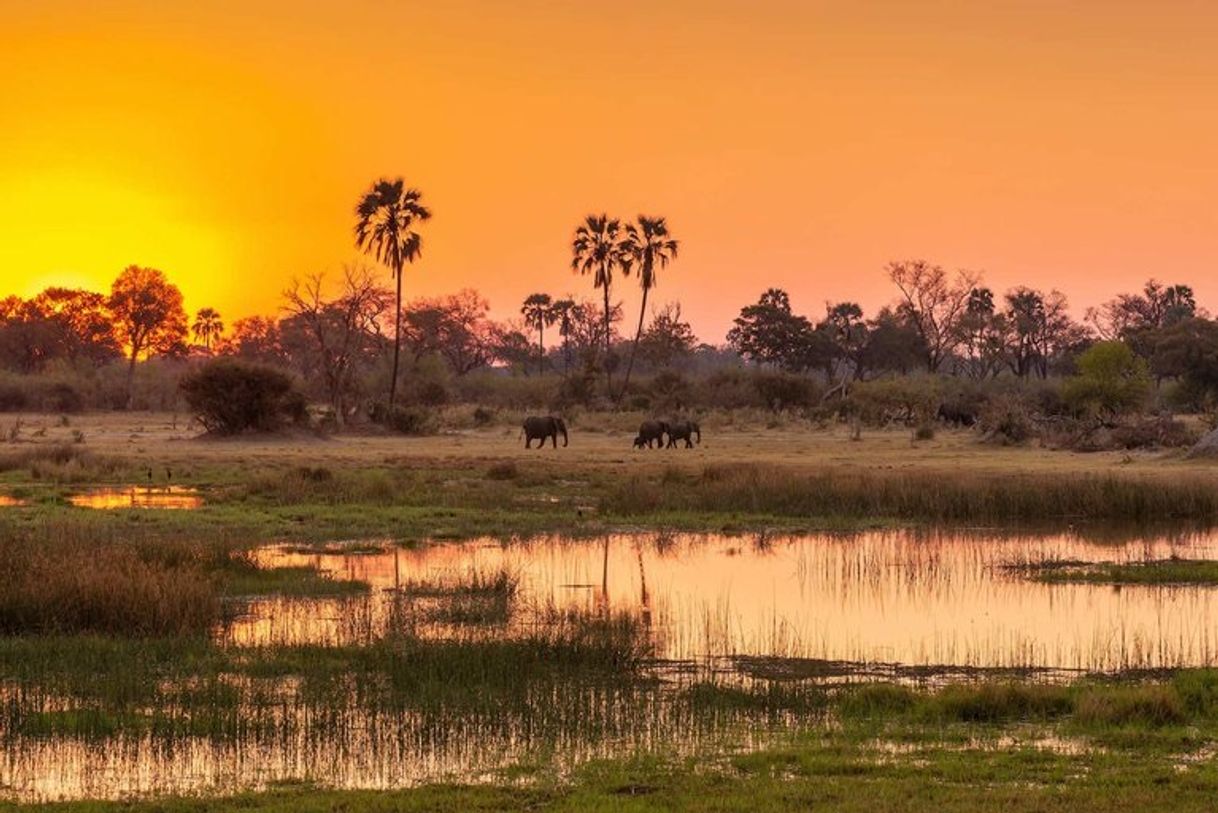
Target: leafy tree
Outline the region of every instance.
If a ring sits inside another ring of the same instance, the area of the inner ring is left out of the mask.
[[[1152,372],[1157,376],[1176,378],[1181,381],[1183,393],[1193,406],[1203,408],[1211,405],[1218,397],[1218,323],[1207,319],[1195,317],[1178,321],[1156,332],[1153,341],[1153,353],[1150,363]]]
[[[628,275],[636,268],[642,293],[638,324],[619,400],[625,393],[628,386],[643,329],[648,295],[657,282],[657,271],[664,268],[677,257],[679,242],[671,236],[665,218],[639,215],[636,222],[626,225],[626,236],[622,248],[626,260],[622,266],[624,274]]]
[[[1129,339],[1131,335],[1150,330],[1158,330],[1180,321],[1198,315],[1194,293],[1190,286],[1179,284],[1166,286],[1151,278],[1140,293],[1130,294],[1121,294],[1099,307],[1088,310],[1087,318],[1103,339]]]
[[[97,364],[106,363],[122,355],[115,333],[113,322],[104,294],[86,290],[49,287],[34,297],[31,303],[41,317],[53,321],[58,327],[59,354],[72,361],[84,360]]]
[[[1079,356],[1076,363],[1078,374],[1066,382],[1063,393],[1067,401],[1080,411],[1096,415],[1116,415],[1141,408],[1149,394],[1151,383],[1146,361],[1138,356],[1123,342],[1110,340],[1097,343]]]
[[[1006,356],[1007,324],[1005,316],[996,311],[993,291],[985,287],[976,287],[970,293],[968,303],[959,323],[961,338],[958,350],[962,357],[966,373],[972,378],[981,380],[995,376],[1000,372]]]
[[[222,354],[235,356],[245,360],[267,364],[280,364],[288,362],[283,346],[280,325],[275,319],[262,316],[253,316],[240,319],[234,323],[232,333],[229,339],[221,344],[218,349]]]
[[[544,293],[534,293],[525,299],[521,309],[521,313],[527,325],[536,330],[538,334],[538,369],[539,375],[544,373],[545,357],[544,328],[555,323],[559,315],[554,309],[551,297]]]
[[[943,363],[953,352],[962,340],[961,322],[966,313],[971,294],[978,287],[979,275],[960,269],[952,279],[941,266],[930,264],[922,259],[889,263],[886,270],[891,281],[896,285],[902,296],[901,307],[910,317],[920,336],[925,355],[925,364],[929,372],[937,372]]]
[[[689,323],[683,319],[680,304],[670,303],[656,313],[641,337],[639,353],[643,360],[654,367],[666,367],[689,356],[698,342]]]
[[[210,352],[215,344],[219,339],[225,328],[220,314],[214,308],[206,307],[199,310],[196,314],[192,329],[193,334],[206,350]]]
[[[41,371],[50,362],[61,359],[71,362],[84,361],[99,364],[118,358],[121,354],[104,296],[92,291],[51,287],[27,301],[11,295],[0,303],[0,365],[26,373]]]
[[[396,283],[393,364],[389,392],[389,405],[391,412],[395,401],[399,367],[402,308],[402,278],[405,266],[421,257],[421,236],[416,230],[417,224],[430,218],[432,212],[421,202],[421,191],[406,187],[402,178],[392,180],[382,179],[375,182],[356,207],[355,246],[390,268]]]
[[[403,314],[405,338],[417,361],[429,354],[442,358],[455,375],[464,375],[472,370],[487,366],[494,360],[498,329],[488,318],[490,303],[473,289],[464,289],[454,294],[432,299],[418,299],[408,304]]]
[[[187,318],[181,292],[160,270],[130,265],[113,282],[108,302],[108,309],[113,316],[115,331],[119,342],[129,350],[129,361],[126,388],[128,406],[130,403],[135,365],[141,355],[174,352],[180,349],[187,334]]]
[[[594,288],[602,290],[604,303],[602,315],[606,381],[611,389],[612,367],[610,360],[612,354],[612,317],[611,290],[614,274],[625,267],[629,260],[629,256],[625,249],[620,221],[603,214],[597,215],[588,215],[576,230],[572,243],[572,269],[582,275],[593,274]]]
[[[924,362],[927,354],[921,335],[908,312],[903,309],[884,308],[870,321],[867,340],[859,355],[861,372],[859,378],[864,378],[869,373],[898,373],[904,375]]]
[[[863,317],[863,311],[857,303],[849,302],[842,302],[836,304],[826,303],[826,316],[817,327],[818,331],[827,337],[832,349],[827,371],[828,377],[832,380],[858,377],[861,373],[860,355],[867,342],[868,329]]]
[[[742,309],[727,337],[729,345],[741,356],[755,363],[774,365],[788,372],[801,372],[822,367],[833,351],[827,336],[815,330],[807,318],[793,313],[788,294],[781,289],[771,288],[762,294],[758,302]]]

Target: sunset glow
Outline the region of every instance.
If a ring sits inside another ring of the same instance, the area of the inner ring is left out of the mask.
[[[436,216],[425,228],[423,258],[406,273],[406,297],[477,287],[505,317],[533,291],[592,296],[590,284],[569,272],[570,233],[586,212],[663,214],[681,240],[681,259],[662,274],[651,299],[657,306],[679,297],[699,336],[718,343],[740,307],[769,285],[786,286],[800,310],[818,315],[825,300],[859,299],[869,313],[894,295],[881,270],[889,259],[912,256],[983,270],[995,290],[1021,283],[1063,289],[1077,311],[1154,277],[1193,284],[1199,304],[1218,310],[1218,209],[1214,208],[1218,10],[1207,2],[1003,3],[626,2],[613,7],[543,2],[222,2],[202,4],[0,0],[0,294],[31,295],[50,284],[104,288],[125,265],[160,267],[182,287],[189,311],[212,305],[229,318],[276,310],[289,278],[353,261],[352,208],[373,178],[400,175],[423,191]],[[633,281],[619,287],[631,309],[638,298]]]

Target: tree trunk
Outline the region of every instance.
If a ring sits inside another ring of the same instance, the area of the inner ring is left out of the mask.
[[[605,346],[606,352],[604,362],[607,386],[609,396],[612,397],[612,378],[610,362],[611,350],[610,311],[610,288],[607,275],[606,275],[603,289],[604,293],[604,318]]]
[[[133,378],[138,352],[135,346],[133,346],[127,372],[126,380],[125,407],[127,410],[131,410],[133,395]]]
[[[628,387],[637,350],[637,346],[641,337],[645,315],[645,311],[649,289],[643,287],[643,295],[640,310],[640,315],[636,331],[636,335],[633,342],[624,381],[617,400],[619,404],[624,397]]]
[[[544,375],[545,352],[544,349],[544,325],[539,323],[539,368],[538,366],[539,377]]]
[[[389,409],[392,410],[395,404],[396,390],[399,370],[401,309],[402,295],[402,270],[399,266],[396,270],[395,330],[394,337],[394,350],[392,372],[389,394]]]

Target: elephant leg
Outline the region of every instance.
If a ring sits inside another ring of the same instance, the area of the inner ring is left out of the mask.
[[[690,438],[686,438],[685,441],[685,448],[694,448],[694,444]]]
[[[551,435],[552,445],[553,443],[553,448],[557,449],[557,432],[555,432],[555,433]]]
[[[532,438],[531,436],[526,436],[526,441],[525,448],[527,449],[531,448],[531,444]]]

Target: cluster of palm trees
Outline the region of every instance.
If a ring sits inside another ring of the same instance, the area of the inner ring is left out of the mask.
[[[611,289],[616,275],[636,276],[643,291],[639,319],[619,399],[627,390],[643,325],[648,295],[657,282],[657,271],[666,267],[677,255],[679,242],[671,236],[665,217],[640,216],[634,221],[623,224],[619,219],[602,214],[587,216],[576,230],[572,243],[572,268],[581,275],[593,274],[594,287],[603,291],[605,358],[611,353]],[[403,272],[406,266],[420,258],[423,244],[416,226],[432,217],[419,190],[407,187],[402,179],[377,179],[356,206],[355,243],[358,248],[390,268],[396,284],[393,365],[388,404],[393,407],[399,369]],[[527,323],[538,330],[540,362],[544,366],[544,328],[569,317],[574,304],[570,299],[554,301],[546,294],[535,294],[527,298],[521,311]],[[612,393],[611,365],[606,364],[606,383]]]
[[[601,289],[604,303],[604,336],[606,359],[611,351],[611,289],[615,274],[619,272],[626,277],[636,273],[642,292],[639,319],[622,387],[618,395],[619,401],[628,388],[645,317],[648,294],[657,282],[657,271],[664,268],[677,257],[679,243],[670,233],[665,218],[640,215],[635,221],[626,223],[603,214],[587,216],[575,232],[572,244],[572,268],[581,275],[593,275],[594,288]],[[612,391],[612,367],[606,364],[606,380],[608,388]]]
[[[547,293],[535,293],[528,296],[522,304],[521,313],[526,326],[538,332],[538,373],[544,375],[545,357],[544,329],[558,324],[559,333],[564,339],[564,348],[571,331],[571,321],[577,305],[573,299],[567,298],[555,300]]]

